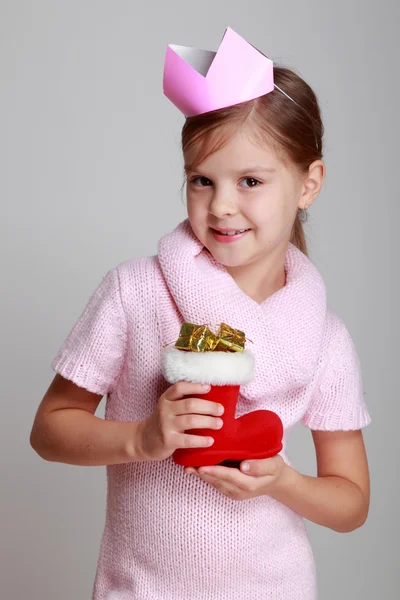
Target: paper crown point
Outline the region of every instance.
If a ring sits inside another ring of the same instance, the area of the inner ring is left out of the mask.
[[[163,80],[163,92],[175,106],[187,117],[201,114],[248,101],[268,93],[274,90],[273,62],[229,27],[225,31],[217,52],[185,46],[173,45],[168,45],[165,58]]]

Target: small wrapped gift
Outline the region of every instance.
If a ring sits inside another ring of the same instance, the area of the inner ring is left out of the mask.
[[[207,325],[197,325],[185,322],[181,326],[180,334],[175,344],[177,349],[195,352],[215,351],[238,352],[243,352],[245,345],[245,335],[242,331],[235,329],[224,323],[220,325],[217,334],[214,334]]]

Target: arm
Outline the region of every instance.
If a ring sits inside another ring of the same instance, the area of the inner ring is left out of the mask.
[[[339,532],[349,532],[361,526],[367,518],[370,493],[368,467],[363,439],[361,431],[313,431],[313,437],[316,450],[318,472],[316,477],[302,475],[284,462],[281,456],[258,460],[247,460],[241,463],[240,470],[223,466],[203,467],[196,469],[192,467],[185,468],[185,472],[196,475],[213,486],[219,491],[236,500],[244,500],[264,495],[268,495],[279,501],[309,520]]]
[[[138,423],[134,422],[120,422],[101,419],[94,414],[103,396],[89,391],[56,374],[37,411],[30,436],[30,444],[40,457],[48,461],[85,466],[98,466],[122,463],[139,459],[134,442],[136,438]]]
[[[302,475],[287,465],[283,465],[281,475],[268,493],[273,497],[311,521],[339,532],[349,532],[363,525],[368,515],[370,496],[370,485],[368,467],[362,431],[312,431],[317,459],[317,477]]]
[[[98,466],[124,463],[135,459],[137,423],[106,420],[95,416],[95,412],[103,396],[116,388],[125,359],[128,335],[128,326],[121,296],[121,270],[117,267],[108,271],[90,297],[84,309],[52,362],[52,367],[56,374],[37,411],[30,437],[30,444],[44,460],[84,466]]]

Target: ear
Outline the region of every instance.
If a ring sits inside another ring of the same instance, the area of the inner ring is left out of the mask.
[[[315,160],[310,166],[307,173],[305,174],[303,182],[302,191],[297,208],[304,209],[305,205],[311,206],[318,195],[322,187],[325,178],[326,170],[324,162],[321,160]]]

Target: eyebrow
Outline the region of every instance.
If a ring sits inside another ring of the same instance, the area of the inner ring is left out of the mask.
[[[277,171],[276,169],[271,167],[267,168],[262,166],[263,165],[253,165],[244,169],[237,173],[237,175],[243,175],[252,172],[276,173]],[[196,171],[196,169],[191,169],[190,165],[185,165],[184,169],[186,173],[192,170]]]
[[[248,167],[242,171],[237,174],[242,175],[249,172],[259,172],[276,173],[276,169],[271,167],[268,168],[261,165],[254,165]]]

